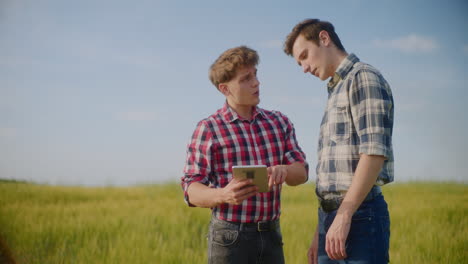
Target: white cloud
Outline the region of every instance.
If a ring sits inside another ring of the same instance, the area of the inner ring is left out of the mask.
[[[153,121],[157,119],[157,114],[153,112],[145,111],[128,111],[126,112],[117,113],[115,117],[119,120],[130,121]]]
[[[404,52],[411,53],[428,53],[433,51],[438,48],[438,43],[432,38],[419,35],[415,34],[409,34],[411,35],[400,37],[395,39],[387,40],[375,39],[373,42],[374,45],[378,47],[396,49]]]

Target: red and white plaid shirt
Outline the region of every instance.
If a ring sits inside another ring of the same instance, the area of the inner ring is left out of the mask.
[[[198,123],[187,149],[187,158],[181,183],[185,196],[185,201],[191,206],[187,192],[189,185],[194,182],[199,182],[214,188],[221,188],[226,186],[232,178],[232,165],[261,165],[271,166],[299,162],[307,165],[305,159],[305,155],[297,143],[293,125],[286,116],[277,111],[269,111],[256,107],[254,111],[252,120],[243,119],[226,104],[212,115]],[[266,193],[260,193],[243,201],[241,205],[222,204],[212,209],[215,216],[222,220],[248,223],[262,221],[268,221],[278,219],[280,215],[280,199],[281,185],[273,187],[271,191]]]

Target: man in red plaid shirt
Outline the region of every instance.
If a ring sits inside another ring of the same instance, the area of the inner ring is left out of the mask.
[[[191,206],[211,208],[212,212],[208,238],[208,263],[284,263],[283,244],[279,225],[281,188],[283,183],[293,186],[305,183],[308,179],[305,155],[297,143],[293,125],[286,116],[277,111],[268,111],[257,107],[260,101],[259,85],[256,66],[259,60],[257,52],[245,46],[241,46],[224,51],[210,68],[210,80],[226,98],[224,106],[212,115],[199,122],[188,145],[184,176],[181,180],[186,202]],[[232,165],[267,165],[270,192],[258,193],[258,187],[254,186],[251,179],[239,180],[232,177]]]

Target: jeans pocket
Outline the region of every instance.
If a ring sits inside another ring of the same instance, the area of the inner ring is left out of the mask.
[[[229,246],[233,245],[238,241],[239,235],[239,231],[230,229],[221,229],[217,230],[213,230],[212,237],[212,242],[215,244],[222,246]]]
[[[349,260],[361,259],[362,260],[372,260],[374,254],[374,240],[375,232],[373,232],[375,222],[372,216],[355,215],[352,219],[350,230],[345,244],[346,252],[348,256]],[[372,262],[362,262],[365,263],[375,263],[371,261]]]
[[[373,223],[375,223],[372,213],[370,209],[358,209],[353,215],[351,220],[351,224],[346,243],[346,247],[350,249],[354,247],[357,244],[365,244],[370,242],[372,238],[375,231],[373,227]]]
[[[374,233],[373,227],[372,229],[373,220],[371,216],[361,217],[355,217],[353,216],[348,237],[351,239],[362,240],[360,239],[365,240]]]

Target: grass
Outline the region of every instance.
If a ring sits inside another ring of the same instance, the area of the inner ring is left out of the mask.
[[[210,214],[209,209],[188,208],[183,201],[183,194],[178,184],[153,185],[132,187],[65,187],[41,185],[12,181],[0,181],[0,236],[9,247],[18,263],[206,263],[206,234]],[[391,213],[391,245],[390,254],[392,263],[468,263],[468,185],[444,183],[406,183],[386,185],[383,189]],[[296,187],[285,187],[283,193],[281,225],[283,234],[286,263],[306,263],[306,254],[317,220],[316,212],[317,204],[312,183]]]

